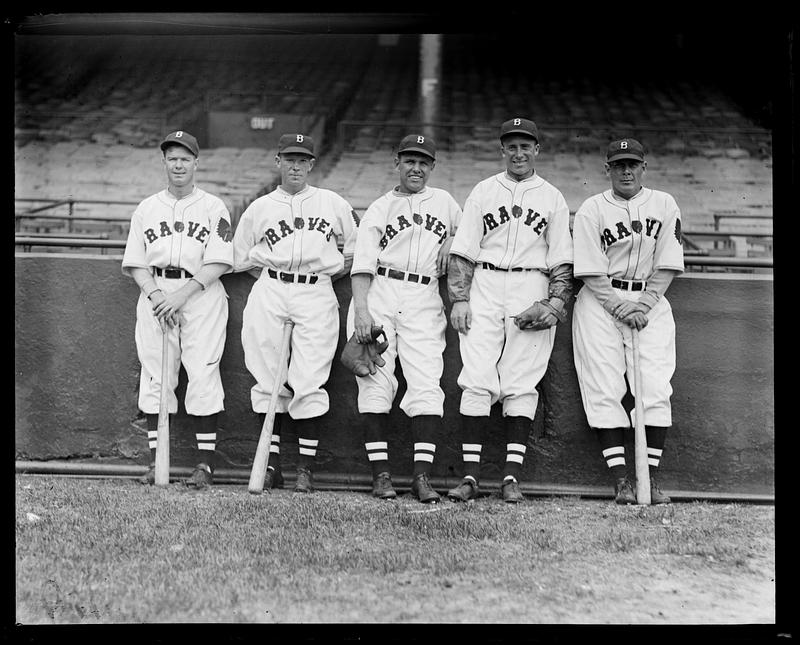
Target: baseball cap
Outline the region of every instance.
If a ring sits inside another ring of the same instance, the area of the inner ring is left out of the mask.
[[[500,134],[501,140],[505,135],[516,134],[524,134],[533,137],[538,142],[539,138],[536,124],[531,120],[523,118],[513,118],[504,122],[501,127]]]
[[[302,134],[297,133],[295,134],[285,134],[280,137],[278,145],[278,154],[287,153],[300,153],[309,155],[315,158],[314,149],[314,142],[312,138]]]
[[[398,155],[403,152],[419,152],[428,156],[435,160],[436,150],[436,146],[433,138],[418,134],[410,134],[403,138],[400,143],[398,149]]]
[[[626,138],[611,142],[608,147],[606,155],[606,162],[608,163],[619,160],[626,159],[644,160],[644,150],[642,144],[634,139]]]
[[[176,144],[180,145],[188,149],[195,157],[199,157],[199,146],[195,137],[187,132],[180,130],[178,130],[167,135],[159,146],[163,152],[169,145]]]

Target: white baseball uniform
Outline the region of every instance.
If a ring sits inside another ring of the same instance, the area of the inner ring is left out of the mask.
[[[647,287],[647,281],[657,269],[684,271],[680,210],[672,196],[664,192],[644,187],[630,201],[616,197],[611,189],[588,198],[577,211],[574,222],[574,276],[609,276],[615,293],[624,299],[637,301]],[[577,296],[573,314],[574,359],[587,421],[593,428],[611,428],[635,425],[634,410],[629,421],[621,402],[627,390],[625,375],[635,397],[633,370],[631,328],[611,316],[588,288],[583,287]],[[640,363],[643,382],[642,401],[646,425],[671,426],[670,381],[675,369],[675,326],[670,303],[662,295],[647,314],[648,325],[639,332]]]
[[[251,390],[251,405],[256,413],[267,412],[277,367],[283,323],[288,318],[295,323],[292,334],[287,382],[289,389],[282,384],[276,411],[298,419],[318,417],[329,410],[329,398],[324,386],[328,379],[339,336],[338,300],[332,286],[331,276],[344,270],[344,255],[352,255],[357,228],[357,218],[350,204],[343,198],[330,190],[307,186],[293,196],[279,187],[251,203],[242,215],[234,235],[235,272],[261,267],[261,275],[251,289],[243,312],[242,341],[247,368],[257,381]]]
[[[190,194],[178,200],[166,189],[143,200],[134,211],[122,262],[122,272],[130,276],[130,269],[136,267],[153,271],[156,285],[165,293],[175,292],[206,264],[219,263],[233,266],[232,233],[228,209],[220,198],[195,187]],[[177,413],[178,402],[174,392],[178,382],[180,363],[184,365],[188,378],[185,400],[186,412],[191,415],[207,416],[223,410],[224,395],[219,369],[220,361],[225,342],[228,313],[228,296],[221,282],[216,280],[190,298],[181,311],[180,324],[168,329],[170,367],[168,408],[170,413]],[[141,368],[138,406],[145,414],[158,414],[160,401],[162,331],[151,304],[143,293],[139,293],[135,338]]]
[[[479,182],[465,201],[463,217],[450,250],[451,254],[458,254],[475,263],[469,302],[473,323],[467,334],[460,334],[460,349],[463,366],[457,382],[463,391],[460,406],[461,414],[469,416],[488,416],[492,405],[502,400],[503,415],[534,418],[538,400],[536,387],[546,371],[555,338],[556,326],[540,331],[518,329],[511,317],[525,310],[534,302],[548,297],[549,270],[560,265],[573,263],[573,249],[569,226],[569,209],[561,192],[535,172],[530,178],[517,182],[502,172]]]
[[[400,358],[408,388],[399,406],[408,416],[429,415],[443,416],[444,394],[440,386],[447,321],[439,290],[437,256],[443,242],[456,231],[462,215],[460,207],[449,193],[441,189],[426,186],[416,194],[408,194],[392,190],[375,200],[368,208],[359,225],[351,275],[365,273],[373,276],[368,293],[369,311],[377,325],[382,325],[389,344],[382,356],[386,363],[376,374],[357,378],[359,413],[389,413],[399,385],[395,376],[396,358]],[[354,332],[354,308],[351,300],[347,321],[347,337]]]

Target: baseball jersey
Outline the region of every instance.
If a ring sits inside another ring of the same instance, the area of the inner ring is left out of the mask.
[[[615,197],[611,189],[586,199],[576,213],[574,224],[574,245],[575,249],[574,276],[608,275],[613,278],[629,280],[647,280],[657,269],[684,270],[680,211],[673,197],[668,193],[643,187],[638,194],[629,200]]]
[[[122,272],[129,276],[131,268],[178,267],[195,274],[207,263],[221,263],[233,266],[232,232],[228,210],[221,199],[196,187],[191,194],[179,199],[166,189],[143,200],[134,211],[122,262]]]
[[[350,204],[336,192],[311,186],[307,186],[293,196],[280,187],[252,202],[242,214],[234,236],[235,271],[242,271],[258,267],[266,267],[281,271],[333,275],[344,268],[344,255],[351,255],[354,250],[358,219]],[[339,250],[339,243],[343,244],[343,252]]]
[[[531,177],[519,182],[512,180],[505,171],[477,183],[466,199],[462,219],[449,253],[460,255],[475,263],[486,262],[503,269],[516,268],[539,269],[545,271],[559,265],[573,262],[572,240],[569,229],[569,210],[562,193],[535,172]]]
[[[442,243],[458,229],[462,214],[460,207],[447,191],[427,186],[416,194],[406,194],[391,190],[373,202],[368,208],[359,225],[351,274],[364,273],[375,274],[377,265],[429,276],[438,277],[437,256]]]

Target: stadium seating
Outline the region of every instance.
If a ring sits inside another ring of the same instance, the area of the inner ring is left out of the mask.
[[[419,128],[419,43],[414,34],[400,35],[391,46],[382,46],[374,36],[316,34],[244,37],[90,36],[66,39],[55,36],[24,37],[17,45],[16,89],[16,197],[47,200],[76,199],[75,215],[130,215],[131,204],[91,205],[91,200],[135,202],[163,187],[165,178],[155,148],[163,133],[197,117],[205,109],[252,110],[268,105],[276,112],[323,114],[327,119],[326,146],[313,182],[341,193],[360,211],[395,183],[392,160],[394,146],[408,130]],[[712,83],[696,79],[626,79],[624,86],[597,75],[531,73],[529,66],[499,65],[495,43],[461,35],[443,36],[438,120],[433,131],[441,152],[430,184],[448,189],[461,204],[476,182],[502,169],[497,140],[498,125],[512,114],[529,116],[539,123],[542,146],[536,169],[563,192],[573,212],[586,197],[607,187],[601,153],[611,138],[635,135],[648,148],[647,184],[673,193],[683,212],[685,230],[763,234],[772,230],[771,132],[750,120],[734,101]],[[275,183],[274,151],[257,148],[204,148],[197,183],[225,199],[236,218],[248,203]],[[84,223],[85,235],[104,230],[100,221]],[[108,227],[111,236],[125,231]]]

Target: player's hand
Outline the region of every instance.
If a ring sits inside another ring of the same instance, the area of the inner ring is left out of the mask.
[[[437,255],[437,266],[438,276],[446,275],[449,264],[449,251],[454,238],[453,236],[449,236],[442,244]]]
[[[468,301],[458,301],[453,304],[450,316],[451,323],[454,329],[460,333],[467,334],[471,326],[471,309]]]
[[[636,312],[646,314],[647,310],[636,301],[628,300],[622,300],[614,306],[610,313],[616,320],[621,321],[625,320],[632,314]]]
[[[356,339],[359,343],[368,343],[373,340],[372,329],[375,324],[375,322],[369,311],[356,308],[354,314],[354,323],[355,325],[354,332]]]
[[[630,327],[635,329],[640,330],[644,329],[647,325],[649,321],[646,315],[640,311],[635,311],[623,319],[622,318],[622,322]]]
[[[542,330],[550,328],[558,323],[558,318],[546,307],[537,301],[527,309],[520,313],[512,317],[518,328],[522,330],[530,329],[535,330]]]
[[[182,308],[186,303],[188,296],[182,288],[176,291],[165,295],[163,300],[153,308],[157,318],[165,320],[171,326],[175,326],[179,324],[180,320],[180,312]]]

